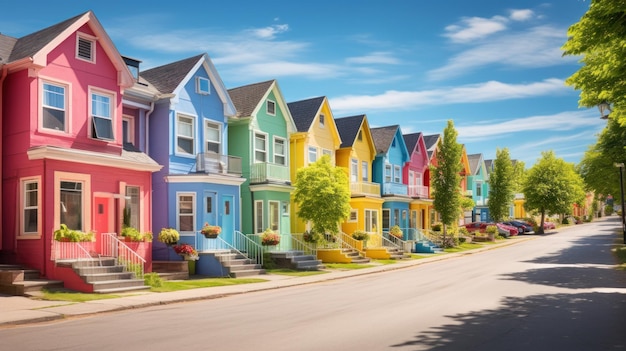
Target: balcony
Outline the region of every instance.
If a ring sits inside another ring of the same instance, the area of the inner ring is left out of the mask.
[[[386,182],[384,183],[383,184],[383,191],[382,195],[404,195],[404,196],[408,195],[407,185],[399,183]]]
[[[250,178],[250,183],[278,182],[289,183],[290,179],[289,167],[281,164],[270,163],[264,162],[266,163],[255,163],[251,165]]]
[[[470,190],[465,190],[463,193],[463,195],[469,197],[473,197],[474,192],[473,191],[472,189],[468,189]]]
[[[350,183],[350,190],[352,196],[360,196],[371,195],[379,197],[380,195],[380,184],[376,183],[366,182],[357,182],[355,183]]]
[[[429,198],[429,188],[428,186],[416,185],[411,185],[409,186],[408,187],[408,194],[410,197],[425,198]]]
[[[241,176],[241,157],[222,155],[211,152],[202,152],[196,155],[196,171],[199,172],[217,174],[231,174]]]

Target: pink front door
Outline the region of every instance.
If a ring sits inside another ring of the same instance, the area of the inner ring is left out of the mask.
[[[96,242],[101,243],[102,241],[102,234],[112,232],[110,227],[109,214],[109,207],[111,199],[110,198],[96,197],[94,201],[95,214],[94,219],[94,229],[96,233]]]

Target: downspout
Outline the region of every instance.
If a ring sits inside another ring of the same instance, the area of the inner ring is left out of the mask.
[[[3,89],[4,81],[8,73],[8,69],[7,69],[6,65],[2,65],[2,70],[0,74],[0,138],[3,134],[2,126],[3,122],[3,109],[4,109],[2,100],[3,98]],[[2,217],[3,211],[2,207],[3,199],[2,187],[0,185],[0,223],[3,223],[3,219]],[[0,141],[0,173],[4,174],[4,169],[2,155],[3,154],[2,143]],[[0,225],[0,251],[3,247],[3,227],[4,226]]]
[[[149,118],[152,113],[154,110],[155,105],[154,101],[151,101],[150,105],[150,109],[146,112],[146,118],[145,116],[146,122],[146,129],[145,140],[146,138],[145,145],[145,152],[148,156],[149,154]]]

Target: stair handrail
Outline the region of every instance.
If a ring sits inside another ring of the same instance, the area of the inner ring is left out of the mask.
[[[103,239],[102,244],[102,256],[114,257],[117,263],[118,264],[124,266],[124,271],[133,272],[137,278],[142,279],[144,278],[146,260],[133,250],[117,237],[116,233],[103,233],[102,236]]]
[[[80,242],[63,242],[52,239],[51,252],[50,257],[51,261],[62,260],[87,260],[92,258],[90,251],[83,246]],[[93,245],[93,242],[89,242],[90,245]]]
[[[301,251],[307,255],[312,255],[317,258],[317,249],[315,243],[307,243],[304,239],[304,233],[292,233],[291,236],[292,243],[292,247],[297,251]]]
[[[364,251],[357,248],[357,242],[358,240],[349,235],[344,232],[340,231],[338,237],[339,235],[339,240],[341,248],[353,250],[358,252],[362,257],[366,257],[366,255]]]
[[[195,242],[196,242],[195,248],[199,252],[215,250],[229,250],[255,261],[259,265],[263,266],[263,250],[261,246],[239,231],[233,231],[233,237],[232,244],[226,241],[220,236],[216,238],[206,238],[199,230],[196,234]]]
[[[381,234],[382,240],[382,246],[385,247],[390,247],[394,248],[399,249],[403,248],[406,242],[403,240],[390,234],[389,232],[383,232],[382,236]]]

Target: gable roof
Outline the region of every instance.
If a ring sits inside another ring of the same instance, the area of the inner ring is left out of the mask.
[[[357,115],[353,116],[345,117],[335,119],[335,123],[339,132],[342,142],[339,148],[350,147],[353,145],[358,133],[365,118],[365,115]]]
[[[399,125],[393,125],[391,126],[379,127],[370,129],[375,146],[377,154],[386,154],[399,128]]]
[[[242,118],[255,117],[255,113],[261,106],[265,99],[271,92],[275,90],[275,97],[277,106],[280,106],[280,110],[283,112],[283,116],[286,122],[287,130],[288,133],[293,133],[296,127],[293,118],[280,90],[278,83],[275,79],[267,81],[256,83],[230,89],[227,91],[236,109],[235,118]]]
[[[484,160],[485,166],[488,174],[492,171],[493,167],[493,160],[489,159],[490,160]]]
[[[0,65],[7,65],[11,69],[19,70],[33,65],[43,67],[47,64],[47,55],[61,43],[86,24],[90,27],[102,48],[118,72],[118,84],[127,88],[134,84],[134,79],[117,49],[108,35],[92,11],[88,11],[64,21],[17,39],[0,34]]]
[[[318,113],[322,107],[323,102],[326,98],[323,96],[292,102],[287,104],[295,124],[297,132],[305,132],[309,130]]]
[[[477,175],[479,172],[482,159],[482,154],[478,153],[479,154],[473,154],[467,155],[470,167],[470,171],[471,175]]]
[[[408,150],[409,150],[409,153],[413,153],[415,150],[419,141],[421,135],[422,135],[421,131],[416,133],[407,134],[403,134],[403,138]]]
[[[432,159],[435,150],[436,150],[438,142],[440,138],[440,134],[433,134],[435,135],[430,135],[424,136],[424,140],[426,147],[429,159]]]

